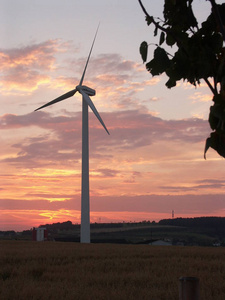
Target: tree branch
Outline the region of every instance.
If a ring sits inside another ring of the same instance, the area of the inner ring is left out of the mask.
[[[216,89],[213,88],[213,87],[207,78],[204,78],[205,81],[208,86],[213,94],[216,95],[217,93]]]
[[[145,5],[143,5],[141,0],[138,0],[139,3],[143,11],[146,16],[146,17],[150,18],[152,22],[157,28],[166,33],[171,35],[174,40],[175,42],[176,40],[177,45],[181,47],[186,55],[188,56],[186,57],[189,57],[188,53],[185,48],[181,40],[179,40],[175,34],[168,29],[163,27],[164,26],[159,25],[159,23],[157,23],[153,17],[149,15],[144,6]]]
[[[150,18],[152,22],[156,27],[162,31],[167,32],[169,31],[163,27],[164,26],[158,25],[160,24],[156,22],[152,16],[150,16],[143,5],[141,0],[138,0],[141,7],[143,11],[147,18],[148,16],[149,20]]]

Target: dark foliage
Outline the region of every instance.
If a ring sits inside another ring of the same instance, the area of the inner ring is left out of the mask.
[[[195,86],[199,85],[202,80],[206,82],[212,93],[213,104],[210,109],[209,118],[209,123],[213,132],[206,141],[204,156],[205,157],[207,151],[210,147],[217,151],[220,156],[225,157],[225,82],[225,49],[223,45],[223,40],[225,40],[225,32],[224,28],[225,22],[225,4],[217,5],[214,0],[210,0],[212,7],[212,11],[205,22],[199,25],[192,9],[192,4],[193,0],[165,0],[163,14],[165,19],[159,21],[149,14],[144,7],[141,0],[138,0],[145,14],[147,25],[151,24],[155,26],[154,37],[160,32],[159,43],[156,47],[153,58],[147,63],[148,45],[146,41],[142,42],[140,49],[140,53],[148,71],[153,76],[159,75],[164,73],[169,77],[165,85],[169,88],[175,87],[179,80],[184,80]],[[167,53],[162,46],[164,44],[171,47],[175,46],[175,53],[172,55]]]
[[[179,226],[183,227],[198,228],[224,228],[225,230],[225,217],[198,217],[194,218],[184,218],[166,219],[160,220],[158,224],[161,225]]]

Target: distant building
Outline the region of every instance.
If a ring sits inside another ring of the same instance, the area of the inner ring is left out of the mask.
[[[216,247],[220,247],[221,245],[221,243],[220,242],[217,242],[213,243],[213,246]]]
[[[32,233],[32,240],[35,241],[46,241],[48,236],[47,229],[45,228],[35,228],[34,226]]]
[[[158,240],[154,241],[153,240],[150,244],[149,242],[149,245],[158,246],[170,246],[173,244],[171,242],[162,240]]]

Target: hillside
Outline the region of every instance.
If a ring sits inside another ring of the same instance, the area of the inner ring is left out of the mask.
[[[159,223],[146,221],[135,223],[95,223],[91,224],[91,241],[95,243],[102,242],[107,243],[147,243],[156,240],[170,240],[173,244],[192,245],[210,246],[214,244],[224,244],[225,238],[225,218],[219,217],[204,217],[200,218],[187,218],[167,219],[157,222]],[[64,241],[79,241],[80,225],[73,224],[69,220],[69,222],[42,225],[42,227],[46,227],[51,237],[57,240]]]
[[[109,243],[132,244],[147,244],[157,240],[165,240],[174,245],[201,245],[199,246],[225,245],[225,218],[219,217],[203,217],[199,218],[187,218],[165,219],[158,222],[159,223],[146,221],[135,223],[95,223],[91,224],[91,243]],[[74,224],[70,221],[66,221],[66,222],[40,225],[39,227],[43,227],[47,228],[49,240],[73,242],[80,242],[80,224]],[[9,231],[5,232],[0,232],[0,239],[9,239],[32,240],[32,233],[30,229],[22,232]]]

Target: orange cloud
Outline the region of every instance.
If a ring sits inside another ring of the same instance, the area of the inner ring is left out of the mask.
[[[203,102],[207,102],[212,101],[212,94],[203,94],[200,92],[195,92],[194,95],[188,97],[191,99],[193,99],[193,103],[198,102],[196,101]]]
[[[66,44],[61,43],[60,40],[51,40],[38,44],[34,44],[30,46],[12,49],[0,49],[0,69],[2,73],[2,76],[0,85],[2,94],[7,95],[25,93],[31,94],[35,90],[41,85],[45,84],[49,84],[51,80],[49,75],[46,75],[46,73],[56,68],[56,61],[55,54],[65,51]]]
[[[24,67],[29,66],[33,68],[45,70],[50,70],[55,67],[55,60],[54,53],[65,51],[65,44],[61,43],[57,38],[56,40],[49,40],[45,42],[24,47],[12,49],[0,49],[0,68],[2,71],[12,69],[14,69],[19,66],[23,66]]]

